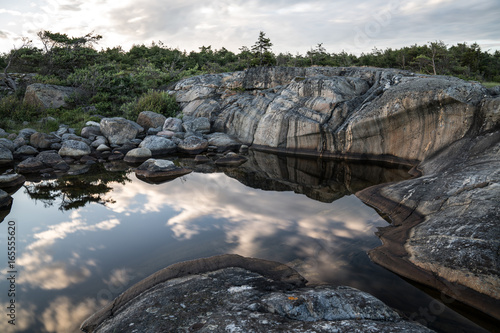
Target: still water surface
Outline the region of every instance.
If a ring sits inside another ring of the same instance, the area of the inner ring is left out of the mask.
[[[388,224],[372,209],[364,204],[352,194],[365,187],[382,182],[398,180],[407,176],[404,168],[387,168],[375,165],[351,164],[318,160],[308,160],[251,152],[250,161],[238,169],[212,169],[207,166],[198,166],[196,172],[163,184],[149,184],[137,179],[131,171],[116,172],[93,170],[84,176],[29,182],[15,193],[12,209],[0,226],[0,266],[2,274],[7,273],[6,242],[8,221],[16,222],[16,326],[9,324],[5,313],[0,320],[0,332],[77,332],[80,323],[92,313],[130,286],[158,270],[176,262],[226,253],[232,253],[282,262],[294,267],[312,283],[323,283],[349,285],[371,293],[412,318],[442,332],[481,332],[480,328],[448,308],[430,313],[436,307],[434,299],[401,278],[371,262],[365,252],[381,244],[374,231]],[[9,304],[9,283],[4,277],[0,282],[0,302],[4,310]],[[181,159],[180,163],[193,163]]]

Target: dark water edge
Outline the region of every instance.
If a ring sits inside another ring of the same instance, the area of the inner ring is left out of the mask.
[[[53,181],[41,181],[35,178],[14,194],[14,204],[4,220],[15,219],[18,226],[21,243],[19,251],[21,279],[19,283],[20,318],[31,321],[23,330],[21,324],[15,332],[74,331],[86,316],[136,282],[162,268],[175,262],[225,253],[233,253],[283,262],[295,268],[313,284],[329,284],[348,285],[370,293],[409,317],[439,332],[484,332],[473,320],[489,329],[493,328],[474,311],[460,308],[462,312],[472,312],[469,320],[451,309],[459,303],[451,302],[448,307],[435,301],[441,298],[435,291],[423,290],[370,261],[365,252],[381,244],[374,231],[387,223],[375,212],[352,194],[371,185],[409,178],[408,166],[343,162],[323,159],[304,159],[288,156],[251,152],[249,161],[238,168],[217,168],[211,165],[195,165],[192,159],[177,159],[178,163],[194,168],[196,173],[159,185],[150,185],[140,181],[121,164],[98,167],[82,175],[65,176]],[[0,332],[9,332],[5,319],[0,325]],[[5,232],[5,222],[0,225],[1,233]],[[0,293],[7,289],[0,282]]]

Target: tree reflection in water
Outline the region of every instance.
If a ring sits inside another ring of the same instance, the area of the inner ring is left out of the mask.
[[[104,205],[115,202],[111,196],[105,196],[113,189],[109,183],[115,183],[124,184],[132,180],[127,176],[127,171],[118,171],[110,172],[101,164],[93,164],[87,173],[76,175],[67,174],[58,178],[33,182],[29,182],[24,185],[25,191],[31,199],[42,202],[46,208],[57,204],[59,210],[66,211],[83,207],[89,203],[96,203]]]

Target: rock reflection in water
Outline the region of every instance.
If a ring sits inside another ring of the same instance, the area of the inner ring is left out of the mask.
[[[301,158],[292,156],[278,155],[255,151],[249,151],[249,161],[238,168],[226,170],[225,173],[250,187],[276,191],[293,191],[300,194],[304,194],[311,199],[323,202],[332,202],[346,195],[352,194],[367,187],[383,183],[397,181],[410,178],[408,166],[357,162],[348,162],[328,159],[312,158]]]

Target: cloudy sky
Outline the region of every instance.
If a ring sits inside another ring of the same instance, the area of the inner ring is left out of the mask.
[[[290,0],[163,0],[15,0],[0,0],[0,52],[5,52],[21,44],[20,37],[25,36],[36,41],[36,32],[42,30],[66,33],[70,36],[81,36],[93,31],[103,37],[97,48],[121,46],[126,50],[135,44],[149,44],[153,41],[161,41],[167,46],[189,51],[210,45],[217,49],[224,47],[234,52],[243,46],[251,47],[257,39],[259,31],[264,31],[274,45],[272,49],[275,53],[286,52],[303,54],[321,42],[328,52],[339,52],[343,50],[356,54],[371,51],[375,46],[380,49],[400,47],[440,40],[451,46],[459,42],[477,43],[485,50],[500,50],[500,0],[494,0]]]

